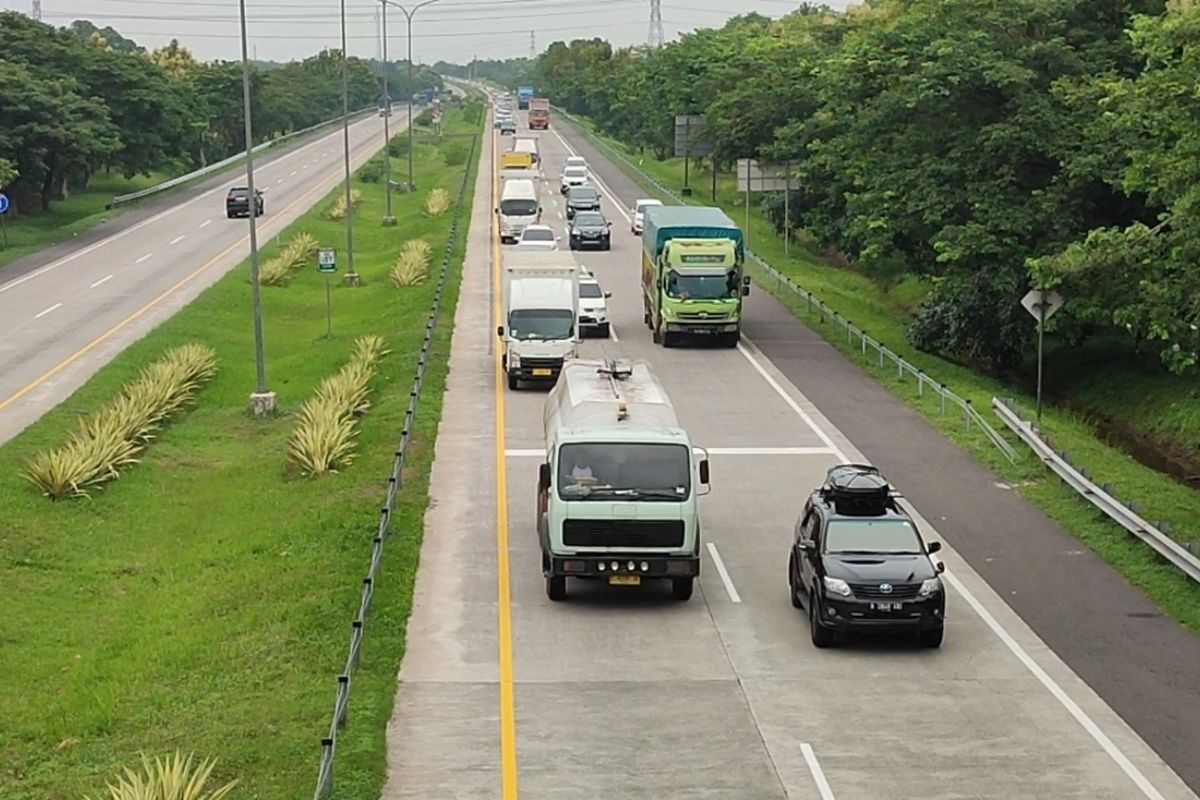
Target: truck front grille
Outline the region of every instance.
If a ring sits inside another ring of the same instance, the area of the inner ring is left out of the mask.
[[[718,322],[726,320],[730,317],[729,312],[681,312],[677,314],[677,318],[681,321]]]
[[[684,541],[684,523],[680,520],[657,520],[651,521],[580,519],[566,519],[563,524],[563,541],[565,545],[579,547],[665,548],[682,546]]]

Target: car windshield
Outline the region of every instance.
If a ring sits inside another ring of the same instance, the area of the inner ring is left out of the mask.
[[[736,272],[732,271],[723,275],[682,275],[674,269],[668,273],[666,292],[669,296],[680,299],[709,300],[739,296],[739,284]]]
[[[603,292],[599,284],[585,282],[580,284],[580,296],[583,298],[603,298]]]
[[[569,167],[563,171],[567,178],[581,178],[586,176],[586,169],[582,167]]]
[[[570,338],[574,333],[573,314],[570,310],[556,309],[525,309],[511,311],[509,318],[509,332],[514,339],[523,340],[558,340]]]
[[[687,499],[690,492],[690,460],[687,446],[674,444],[614,443],[581,444],[563,444],[558,453],[558,477],[559,497],[568,500],[587,500],[638,499],[681,502]]]
[[[537,210],[537,201],[534,199],[509,199],[501,201],[500,206],[501,213],[506,216],[530,216],[536,214]]]
[[[600,213],[581,213],[575,216],[575,222],[577,226],[582,227],[597,226],[601,227],[605,226],[607,221]]]
[[[571,192],[568,199],[573,202],[594,202],[598,199],[598,195],[594,190],[588,189],[576,189]]]
[[[825,539],[825,552],[831,554],[899,554],[914,555],[922,552],[919,539],[913,525],[905,519],[837,519],[829,523]]]
[[[553,231],[549,229],[527,228],[522,232],[522,240],[527,242],[530,241],[555,241],[555,235]]]

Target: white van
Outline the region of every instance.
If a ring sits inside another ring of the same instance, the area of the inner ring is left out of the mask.
[[[527,225],[538,223],[541,211],[537,191],[537,185],[533,180],[512,178],[504,181],[499,207],[495,211],[499,218],[501,243],[515,242]]]

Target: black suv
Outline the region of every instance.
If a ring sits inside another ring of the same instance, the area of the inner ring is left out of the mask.
[[[601,202],[599,192],[592,186],[576,186],[569,189],[566,196],[567,216],[568,220],[573,220],[576,213],[582,211],[599,211]]]
[[[587,246],[595,246],[605,250],[611,250],[611,223],[600,213],[596,211],[580,211],[573,216],[569,232],[569,246],[571,250],[581,249]]]
[[[836,631],[916,631],[923,646],[934,648],[941,646],[944,631],[945,593],[939,574],[945,567],[928,556],[940,550],[940,542],[924,542],[913,519],[899,507],[890,486],[874,466],[845,463],[829,470],[824,484],[809,497],[797,526],[788,564],[788,582],[793,607],[807,609],[812,643],[818,647],[831,646]]]
[[[227,217],[249,216],[249,187],[232,187],[227,194],[225,202]],[[257,202],[255,216],[261,216],[264,212],[264,204],[262,191],[257,189],[255,191]]]

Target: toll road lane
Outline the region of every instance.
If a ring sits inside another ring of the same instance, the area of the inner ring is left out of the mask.
[[[178,310],[248,254],[248,225],[245,219],[225,219],[224,194],[213,190],[209,195],[191,199],[64,258],[0,285],[0,424],[0,442],[6,441],[70,394],[129,343]],[[256,169],[260,181],[281,175],[298,162],[314,165],[312,170],[273,186],[266,193],[266,213],[257,219],[261,245],[295,219],[341,180],[343,169],[340,130]],[[352,164],[355,168],[382,147],[382,124],[372,117],[351,127]],[[38,318],[35,312],[52,307],[56,310]]]
[[[787,601],[786,560],[795,521],[805,497],[832,464],[864,457],[750,342],[737,350],[665,349],[650,343],[636,289],[639,240],[614,224],[613,251],[579,256],[602,281],[611,284],[610,317],[625,334],[620,343],[584,341],[584,356],[619,355],[649,360],[698,446],[810,444],[826,449],[808,456],[713,457],[713,493],[701,500],[703,539],[716,545],[741,602],[735,604],[707,552],[698,595],[686,603],[670,600],[664,587],[615,588],[569,582],[567,601],[555,603],[545,597],[532,507],[538,457],[511,457],[507,484],[519,775],[527,797],[702,797],[819,797],[826,787],[838,798],[945,796],[1106,798],[1195,798],[1169,768],[1035,638],[950,546],[944,550],[951,588],[946,646],[929,652],[894,641],[852,640],[836,651],[818,651],[808,642],[807,621]],[[506,441],[517,452],[535,451],[540,443],[542,389],[505,393]],[[554,176],[569,152],[555,132],[540,137],[544,170]],[[935,527],[922,520],[927,538],[942,540]]]

